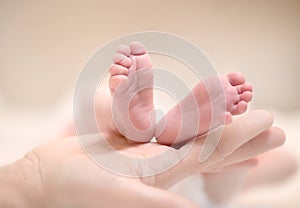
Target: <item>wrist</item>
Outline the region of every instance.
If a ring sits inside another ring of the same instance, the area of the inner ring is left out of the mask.
[[[0,207],[3,207],[20,208],[18,207],[27,208],[46,207],[44,193],[39,172],[37,159],[36,161],[33,156],[28,155],[23,158],[19,160],[14,163],[0,168]]]

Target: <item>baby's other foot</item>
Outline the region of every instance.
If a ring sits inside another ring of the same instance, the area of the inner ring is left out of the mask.
[[[231,123],[232,119],[232,115],[237,115],[245,112],[248,105],[252,98],[252,85],[245,82],[245,77],[240,73],[234,72],[219,76],[211,76],[198,83],[188,95],[168,112],[164,118],[158,123],[155,134],[157,139],[160,144],[165,144],[170,145],[175,143],[179,143],[197,136],[203,135],[216,128],[222,125]]]
[[[111,77],[110,78],[109,85],[112,96],[113,103],[112,110],[114,123],[120,133],[129,139],[138,142],[146,142],[151,140],[154,136],[155,122],[155,117],[153,113],[154,106],[153,101],[153,73],[151,59],[142,43],[136,41],[131,43],[128,45],[122,45],[118,47],[117,52],[113,59],[113,63],[109,69]]]

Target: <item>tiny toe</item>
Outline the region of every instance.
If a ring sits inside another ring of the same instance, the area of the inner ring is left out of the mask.
[[[232,111],[232,114],[235,115],[241,114],[245,112],[246,111],[248,106],[247,102],[243,101],[241,101],[237,103],[234,107]]]
[[[118,53],[113,57],[113,63],[122,65],[122,66],[126,67],[130,67],[132,63],[131,59],[128,57],[122,54]]]
[[[248,91],[252,92],[253,91],[253,87],[250,83],[246,83],[240,86],[237,86],[238,93],[240,93],[240,94],[246,91]]]
[[[243,74],[238,72],[232,72],[227,74],[228,79],[231,84],[231,85],[235,86],[240,85],[245,83],[245,78]]]
[[[118,87],[122,84],[126,84],[125,82],[129,81],[128,80],[127,76],[123,75],[114,75],[116,76],[111,76],[109,82],[110,89],[112,93],[114,93]]]
[[[126,56],[130,56],[130,51],[131,53],[130,48],[128,45],[121,44],[123,45],[119,45],[117,49],[117,52]]]
[[[111,76],[118,75],[126,75],[128,74],[128,70],[127,68],[120,65],[114,64],[110,67],[109,71]]]
[[[250,102],[251,101],[253,96],[252,92],[248,91],[246,91],[241,94],[240,95],[240,99],[241,101]]]
[[[133,41],[135,42],[131,42],[129,45],[131,52],[132,55],[142,55],[146,53],[146,49],[144,45],[141,43],[137,41]]]

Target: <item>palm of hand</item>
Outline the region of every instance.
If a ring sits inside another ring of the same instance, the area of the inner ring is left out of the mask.
[[[161,187],[165,186],[164,181],[158,184],[155,177],[150,179],[122,177],[106,170],[102,168],[90,159],[81,146],[76,137],[72,137],[54,141],[51,143],[33,150],[30,154],[37,159],[43,188],[51,207],[92,207],[101,205],[101,207],[119,207],[124,206],[124,202],[129,204],[125,206],[136,207],[146,207],[145,203],[145,199],[151,201],[148,207],[152,207],[159,195],[166,194],[166,203],[170,204],[170,197],[173,198],[172,194],[159,189],[153,188],[154,185]],[[169,147],[151,143],[136,145],[131,145],[119,138],[114,140],[117,147],[122,153],[137,157],[145,157],[145,153],[154,154],[164,149],[168,149]],[[170,205],[164,204],[163,201],[157,201],[157,206],[165,207]],[[140,198],[140,200],[131,198],[135,198],[142,192],[149,193]],[[112,193],[114,193],[114,199],[112,199]]]
[[[272,116],[261,111],[257,111],[246,115],[225,128],[222,135],[219,143],[215,150],[208,160],[203,163],[199,163],[198,159],[200,151],[205,144],[203,139],[197,139],[188,155],[172,168],[152,177],[145,177],[130,178],[117,175],[102,168],[92,161],[85,152],[79,142],[77,137],[61,139],[35,149],[26,156],[35,159],[39,172],[40,182],[50,207],[154,207],[194,207],[191,203],[184,198],[158,188],[168,188],[187,176],[198,173],[211,173],[215,171],[221,174],[224,169],[233,168],[237,168],[251,164],[248,159],[281,145],[284,141],[284,135],[280,129],[276,128],[269,129],[272,124]],[[175,158],[179,151],[167,146],[159,145],[154,143],[138,144],[129,144],[122,138],[117,138],[112,136],[110,142],[115,148],[123,154],[129,155],[132,157],[146,157],[169,149]],[[162,160],[155,161],[154,167],[163,162],[163,157]],[[247,128],[239,128],[247,122]],[[141,171],[143,170],[133,168],[132,171]],[[98,145],[99,150],[104,147]]]

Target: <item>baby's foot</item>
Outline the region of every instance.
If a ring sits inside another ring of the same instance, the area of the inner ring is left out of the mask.
[[[154,136],[155,122],[155,117],[153,111],[154,107],[153,100],[153,75],[152,64],[149,55],[148,55],[145,47],[139,42],[132,42],[128,45],[122,45],[118,47],[117,52],[113,60],[114,64],[110,68],[110,75],[111,75],[109,83],[110,90],[113,97],[113,103],[112,110],[114,123],[120,133],[130,140],[141,142],[146,142],[151,140]]]
[[[155,135],[159,143],[169,145],[187,140],[205,134],[221,125],[228,124],[232,122],[232,115],[240,114],[246,111],[249,102],[252,98],[252,85],[245,82],[245,77],[241,74],[236,72],[218,76],[212,76],[197,84],[189,95],[188,95],[167,113],[165,117],[158,123],[156,130]]]

